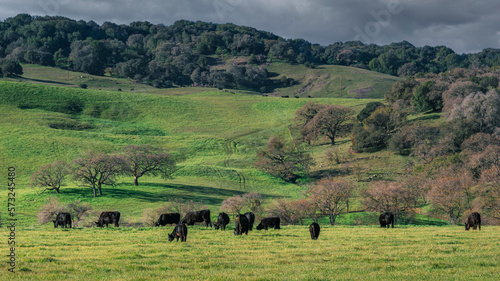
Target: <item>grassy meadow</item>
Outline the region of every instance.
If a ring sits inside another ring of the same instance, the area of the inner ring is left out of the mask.
[[[385,93],[391,89],[393,83],[402,78],[357,68],[334,65],[320,65],[313,69],[300,65],[292,65],[285,63],[271,63],[267,68],[271,74],[277,74],[272,79],[277,80],[284,76],[295,79],[295,84],[289,87],[279,88],[274,89],[275,92],[292,97],[296,96],[304,98],[310,96],[319,98],[323,97],[334,98],[374,98],[383,99]]]
[[[16,273],[6,272],[8,264],[1,262],[2,280],[220,280],[421,280],[497,280],[500,275],[500,262],[498,252],[500,245],[500,227],[485,227],[480,231],[465,231],[459,226],[434,227],[430,226],[397,227],[393,229],[384,229],[374,226],[323,226],[318,241],[310,240],[307,226],[285,226],[278,230],[251,231],[248,236],[234,236],[232,231],[218,231],[200,226],[188,227],[187,243],[168,242],[167,234],[174,228],[170,226],[159,228],[119,228],[99,229],[95,228],[53,229],[46,227],[18,231],[18,240]],[[7,232],[3,228],[0,235],[6,238]]]

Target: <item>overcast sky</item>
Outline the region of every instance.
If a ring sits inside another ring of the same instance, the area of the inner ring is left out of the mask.
[[[360,40],[365,43],[373,43],[382,45],[405,40],[416,46],[429,46],[445,45],[460,54],[478,52],[485,48],[500,48],[500,1],[494,0],[296,0],[115,0],[0,0],[0,21],[24,12],[33,15],[59,15],[78,20],[93,20],[101,25],[105,21],[121,24],[128,24],[134,21],[148,21],[152,23],[169,25],[181,19],[219,23],[233,23],[271,32],[285,38],[301,38],[313,43],[325,45],[340,41]]]

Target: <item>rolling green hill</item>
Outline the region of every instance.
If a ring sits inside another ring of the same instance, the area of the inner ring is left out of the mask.
[[[259,192],[270,198],[299,198],[306,189],[307,185],[292,185],[270,177],[254,168],[253,164],[257,152],[264,147],[271,136],[278,135],[290,138],[288,127],[292,122],[295,111],[311,99],[287,99],[214,90],[210,91],[177,95],[83,89],[67,86],[48,86],[35,83],[0,81],[0,117],[2,124],[0,131],[0,162],[3,170],[12,165],[16,168],[19,197],[19,212],[28,215],[20,220],[30,225],[36,222],[37,209],[52,195],[47,193],[38,196],[36,190],[27,186],[32,173],[42,165],[58,160],[72,161],[82,153],[92,149],[105,152],[117,151],[129,144],[150,144],[165,147],[174,155],[182,159],[172,181],[168,181],[158,178],[142,178],[140,188],[135,188],[130,178],[121,178],[117,187],[105,187],[103,196],[93,200],[90,188],[80,187],[71,179],[58,197],[61,202],[80,200],[91,203],[96,209],[119,208],[131,222],[139,220],[145,208],[155,208],[172,198],[199,201],[215,210],[219,208],[223,200],[234,195],[249,192]],[[371,99],[312,99],[317,102],[346,105],[359,112]],[[318,164],[313,170],[324,174],[323,152],[330,147],[320,143],[313,152]],[[350,143],[346,140],[338,142],[346,152]],[[227,149],[229,143],[233,143],[235,148],[232,152]],[[399,159],[395,165],[400,166]]]
[[[322,65],[313,69],[300,65],[292,65],[284,63],[271,63],[267,68],[269,72],[276,75],[272,80],[278,80],[283,77],[292,78],[296,83],[290,87],[273,89],[274,91],[282,95],[288,95],[291,97],[306,97],[310,96],[315,97],[344,98],[378,98],[383,99],[386,92],[390,90],[393,83],[401,79],[397,77],[357,68],[334,65]]]
[[[280,86],[270,89],[278,96],[283,96],[307,98],[308,96],[319,98],[340,98],[340,81],[342,78],[342,98],[362,98],[383,99],[386,92],[390,90],[393,83],[401,78],[358,68],[334,65],[322,65],[313,69],[300,65],[292,65],[287,63],[275,62],[265,66],[271,76],[271,81],[277,82],[284,77],[294,79],[294,84],[287,87]],[[22,77],[16,78],[5,78],[5,80],[47,85],[67,87],[77,87],[82,84],[86,84],[89,89],[132,92],[139,93],[152,93],[164,95],[181,95],[197,93],[216,89],[200,87],[177,87],[165,89],[158,89],[145,84],[137,83],[126,79],[91,75],[85,73],[68,71],[58,68],[24,64]],[[254,94],[256,92],[238,90],[230,90],[235,92]],[[231,60],[229,60],[220,66],[227,67]]]

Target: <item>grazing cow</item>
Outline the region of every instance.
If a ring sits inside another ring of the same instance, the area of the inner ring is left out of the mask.
[[[109,223],[113,223],[115,227],[119,227],[120,212],[102,212],[100,215],[99,220],[96,222],[95,222],[98,227],[103,227],[105,224],[107,228]]]
[[[70,229],[72,226],[72,219],[70,214],[68,213],[60,212],[56,217],[56,218],[57,219],[53,220],[54,226],[54,228],[57,228],[60,224],[62,228],[66,228],[68,226]]]
[[[249,222],[249,230],[252,231],[255,219],[255,214],[252,212],[248,212],[243,215],[246,216]]]
[[[158,220],[154,225],[155,227],[160,226],[164,226],[168,224],[178,224],[180,220],[180,214],[178,213],[168,213],[164,214],[161,214]]]
[[[470,227],[472,227],[474,231],[475,230],[476,230],[478,226],[480,231],[481,229],[481,221],[480,214],[476,212],[474,212],[469,215],[469,216],[466,223],[465,224],[465,230],[469,231]]]
[[[247,217],[244,215],[238,214],[235,219],[235,224],[234,235],[242,235],[244,232],[247,236],[248,234],[249,226],[249,222]]]
[[[217,231],[219,228],[220,227],[222,231],[224,231],[226,227],[229,223],[230,221],[229,217],[226,213],[222,212],[218,215],[217,221],[218,222],[214,223],[214,227]]]
[[[210,217],[210,210],[206,209],[207,210],[204,210],[192,212],[187,213],[180,223],[183,223],[189,225],[193,225],[197,222],[205,222],[206,227],[210,226],[211,227],[213,226]]]
[[[178,239],[175,241],[178,242],[180,237],[181,241],[182,242],[186,242],[187,238],[187,228],[185,224],[184,224],[181,223],[176,225],[172,233],[168,235],[168,239],[170,242],[174,240],[174,238]]]
[[[394,227],[394,217],[393,213],[389,212],[383,212],[379,217],[379,222],[381,227],[383,228],[391,226],[393,229]]]
[[[269,217],[261,220],[261,221],[257,227],[256,229],[258,230],[262,230],[263,229],[268,230],[269,227],[274,227],[274,229],[280,229],[280,218],[278,217]]]
[[[316,240],[317,240],[320,233],[320,227],[318,223],[314,222],[309,226],[309,230],[311,237],[311,239]]]

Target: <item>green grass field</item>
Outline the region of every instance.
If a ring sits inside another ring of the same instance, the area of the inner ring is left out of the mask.
[[[465,231],[459,226],[439,227],[398,227],[391,229],[363,226],[357,227],[337,226],[333,227],[323,225],[317,242],[310,239],[307,226],[285,226],[278,230],[251,231],[248,236],[234,236],[231,230],[223,232],[200,226],[188,227],[187,243],[169,242],[167,235],[174,228],[170,226],[159,228],[114,228],[54,229],[50,226],[17,230],[16,273],[6,272],[10,266],[5,262],[0,264],[1,280],[497,280],[500,275],[500,262],[498,252],[500,245],[500,228],[484,226],[481,231]],[[2,240],[1,253],[4,257],[10,253]],[[2,228],[0,237],[5,237],[9,234]]]
[[[274,91],[282,95],[305,97],[309,96],[316,97],[341,98],[374,98],[383,99],[385,93],[391,89],[393,83],[401,79],[393,76],[357,68],[334,65],[321,65],[313,69],[307,68],[302,65],[292,65],[284,63],[271,63],[267,68],[270,73],[274,73],[277,75],[272,80],[278,80],[284,76],[295,79],[296,83],[290,87],[273,89]]]

